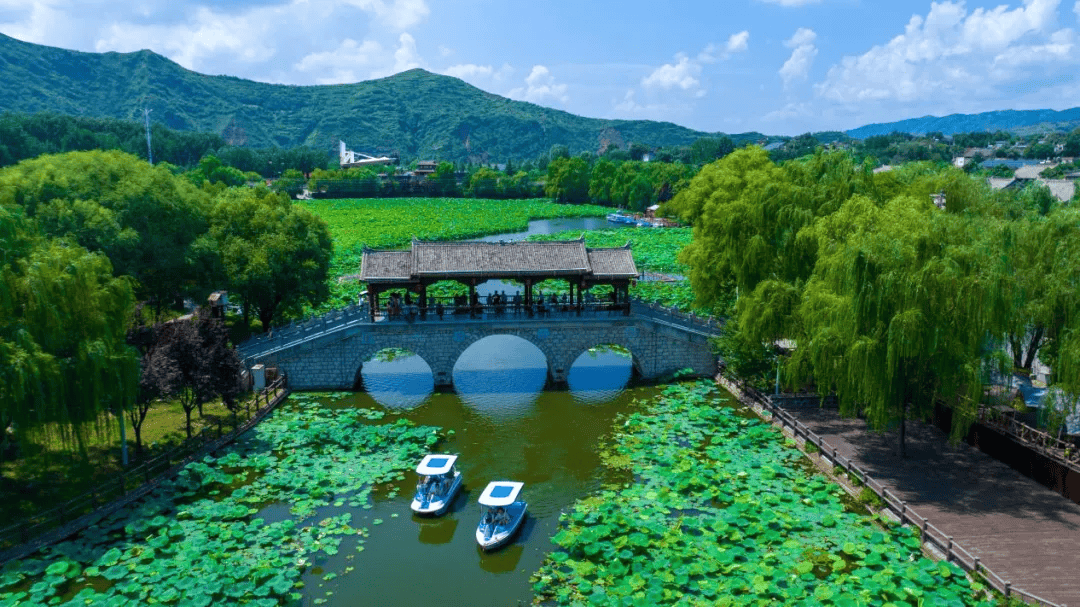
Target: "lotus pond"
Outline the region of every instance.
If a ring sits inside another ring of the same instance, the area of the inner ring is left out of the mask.
[[[367,393],[297,394],[233,446],[193,464],[150,498],[111,516],[83,534],[0,569],[0,606],[15,605],[348,605],[415,605],[440,599],[458,605],[565,604],[645,605],[668,604],[972,604],[973,589],[956,567],[920,558],[917,539],[904,530],[885,531],[843,508],[837,487],[802,471],[797,453],[769,426],[729,406],[707,384],[622,388],[628,374],[624,353],[600,347],[571,368],[571,390],[543,393],[534,380],[544,367],[502,352],[499,361],[468,360],[453,372],[460,394],[434,394],[415,387],[424,362],[404,354],[373,359],[363,369]],[[475,499],[488,480],[524,480],[530,518],[511,546],[491,554],[480,553],[471,534],[480,513]],[[447,515],[437,519],[415,517],[408,511],[416,461],[432,449],[456,453],[467,484]]]
[[[559,549],[550,555],[532,581],[538,603],[566,605],[949,605],[994,604],[980,599],[983,587],[970,583],[958,566],[923,558],[916,530],[879,527],[865,516],[844,510],[840,488],[819,475],[808,474],[800,464],[802,455],[771,426],[735,408],[717,405],[721,395],[710,383],[671,385],[646,410],[625,415],[618,434],[603,454],[607,465],[634,475],[634,481],[602,491],[579,502],[561,518],[561,529],[552,539]]]

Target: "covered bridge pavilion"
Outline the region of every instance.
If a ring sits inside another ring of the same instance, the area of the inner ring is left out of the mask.
[[[551,279],[566,280],[569,287],[568,308],[580,312],[585,302],[584,292],[595,285],[611,285],[614,297],[604,304],[609,309],[618,309],[629,315],[629,285],[638,275],[629,244],[616,248],[586,248],[583,236],[577,240],[544,242],[425,242],[414,239],[409,250],[375,250],[364,248],[359,279],[367,283],[369,308],[372,322],[380,305],[380,294],[395,290],[405,290],[418,296],[419,314],[423,320],[432,309],[427,292],[428,286],[440,281],[456,281],[468,287],[468,311],[474,318],[482,309],[475,287],[491,279],[518,281],[524,285],[524,309],[531,313],[534,304],[533,285]]]

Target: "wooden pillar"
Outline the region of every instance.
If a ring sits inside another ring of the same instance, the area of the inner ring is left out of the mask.
[[[470,314],[470,318],[476,318],[477,307],[479,304],[479,300],[476,294],[476,283],[475,279],[471,279],[469,283],[469,292],[468,299]]]
[[[376,311],[379,302],[378,293],[378,289],[370,285],[369,286],[369,291],[368,296],[369,302],[370,321],[374,324]]]
[[[421,283],[419,290],[419,295],[420,317],[421,320],[426,320],[427,316],[427,301],[426,284]]]
[[[526,316],[531,318],[533,315],[533,308],[532,291],[533,283],[532,279],[525,279],[524,283],[525,287],[524,308],[525,306]]]

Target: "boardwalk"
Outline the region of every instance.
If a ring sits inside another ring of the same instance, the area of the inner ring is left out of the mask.
[[[1080,607],[1080,506],[965,443],[954,449],[948,445],[946,435],[933,426],[909,422],[908,459],[901,460],[895,456],[895,432],[879,435],[867,430],[864,420],[840,418],[835,410],[793,409],[790,413],[889,488],[1013,585],[1055,602]]]

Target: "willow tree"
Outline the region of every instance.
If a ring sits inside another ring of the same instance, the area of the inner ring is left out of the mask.
[[[925,418],[939,401],[953,409],[952,437],[957,440],[973,422],[982,391],[980,372],[988,335],[1008,312],[1000,274],[996,270],[1000,226],[983,218],[942,213],[926,199],[900,196],[881,206],[860,195],[848,200],[837,212],[820,220],[813,230],[819,242],[817,263],[797,312],[804,331],[788,367],[793,376],[813,379],[821,391],[834,390],[839,397],[842,414],[864,413],[871,427],[881,430],[898,423],[898,454],[905,457],[906,420],[910,417]]]
[[[133,306],[131,283],[126,278],[115,278],[108,258],[61,240],[48,240],[34,234],[18,209],[0,205],[0,433],[6,442],[10,433],[25,441],[27,430],[42,429],[56,432],[63,443],[77,446],[86,460],[85,433],[99,421],[104,410],[126,409],[134,399],[139,376],[136,352],[125,344],[125,321]]]

